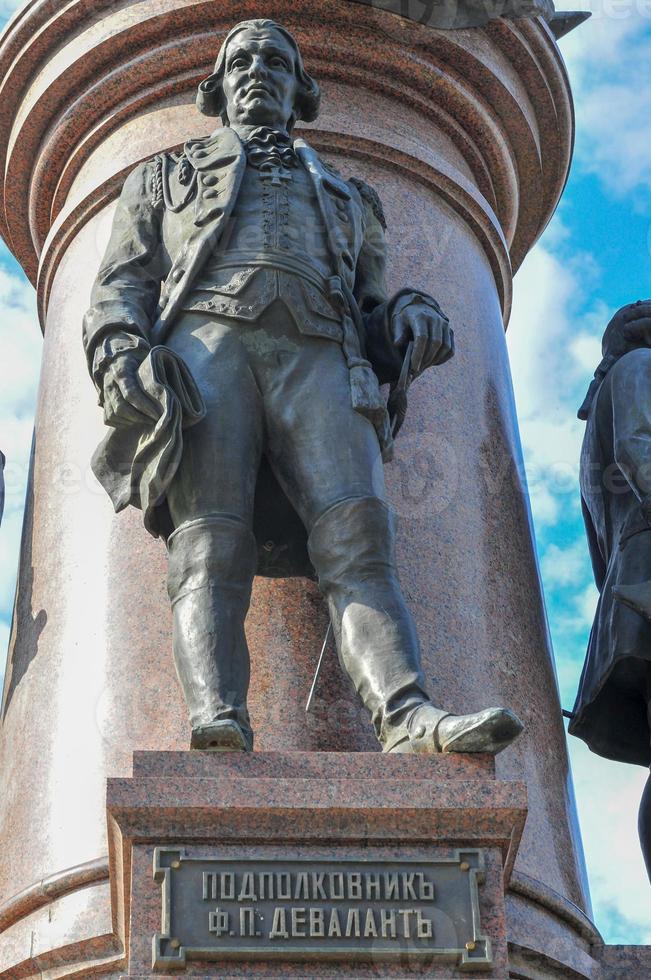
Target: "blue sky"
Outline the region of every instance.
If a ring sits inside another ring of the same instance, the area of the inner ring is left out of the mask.
[[[557,3],[559,9],[591,9],[593,18],[561,42],[574,88],[577,112],[577,146],[572,176],[557,215],[516,278],[515,302],[508,338],[542,572],[564,707],[572,707],[596,600],[581,518],[577,484],[579,449],[584,427],[575,414],[600,355],[600,337],[609,318],[622,304],[651,296],[651,6],[642,0],[602,0],[598,3]],[[572,738],[569,742],[597,925],[609,943],[651,943],[651,891],[643,870],[636,829],[638,803],[647,774],[643,769],[610,763],[590,754],[583,744]],[[8,642],[41,345],[33,292],[4,246],[0,246],[0,348],[3,352],[3,384],[0,393],[0,446],[7,456],[7,500],[0,541],[0,661]],[[22,2],[0,0],[0,26]]]
[[[591,20],[561,41],[574,91],[577,117],[577,143],[572,175],[557,214],[517,276],[514,311],[507,335],[548,611],[564,708],[572,708],[597,598],[583,531],[577,487],[579,450],[585,426],[575,418],[592,373],[600,359],[600,336],[611,315],[623,304],[651,295],[651,11],[640,3],[620,1],[582,6],[594,12]],[[651,943],[651,891],[642,866],[636,826],[639,801],[647,775],[643,769],[615,764],[591,755],[580,741],[570,738],[569,743],[596,920],[607,941],[614,943]],[[565,3],[563,9],[578,9],[577,3]]]

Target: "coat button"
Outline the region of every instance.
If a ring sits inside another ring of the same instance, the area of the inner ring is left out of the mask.
[[[185,274],[185,270],[181,268],[174,270],[172,277],[175,283],[179,283],[183,278]]]
[[[219,179],[217,176],[210,174],[201,174],[201,180],[204,185],[208,187],[213,187],[218,183]]]
[[[220,192],[216,189],[211,189],[204,191],[204,197],[209,199],[213,199],[218,197]]]

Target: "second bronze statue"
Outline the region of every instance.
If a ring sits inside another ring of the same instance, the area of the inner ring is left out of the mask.
[[[119,511],[130,504],[142,508],[148,530],[168,540],[169,592],[174,612],[174,655],[190,714],[194,749],[252,750],[253,738],[247,707],[250,666],[244,627],[254,574],[315,576],[328,604],[340,661],[368,710],[381,745],[386,752],[499,752],[516,738],[523,726],[506,707],[458,717],[435,705],[426,691],[416,630],[399,585],[395,566],[393,518],[386,503],[381,458],[390,458],[393,436],[380,384],[397,382],[408,349],[413,377],[453,357],[453,332],[435,300],[421,290],[406,288],[389,298],[385,284],[385,220],[378,194],[360,179],[345,180],[304,141],[291,136],[296,120],[315,120],[321,97],[291,34],[270,20],[255,20],[236,25],[222,45],[213,74],[199,87],[198,106],[204,114],[221,117],[223,126],[206,139],[190,139],[181,155],[165,154],[138,167],[126,182],[83,329],[88,362],[111,431],[94,457],[94,469]]]

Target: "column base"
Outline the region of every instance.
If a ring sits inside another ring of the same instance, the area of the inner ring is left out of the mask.
[[[208,980],[250,977],[339,978],[422,977],[530,980],[565,978],[603,980],[651,974],[651,947],[604,946],[588,919],[526,876],[512,871],[527,813],[524,785],[496,780],[493,758],[481,756],[387,756],[357,753],[210,754],[180,753],[135,753],[132,778],[108,780],[110,899],[102,860],[52,877],[16,897],[0,912],[0,979],[104,977],[108,980],[167,980],[178,973]]]

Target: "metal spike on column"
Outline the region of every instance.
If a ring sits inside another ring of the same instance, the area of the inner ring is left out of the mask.
[[[550,22],[550,27],[557,40],[561,38],[579,26],[592,16],[590,12],[578,12],[556,12],[552,17]]]

